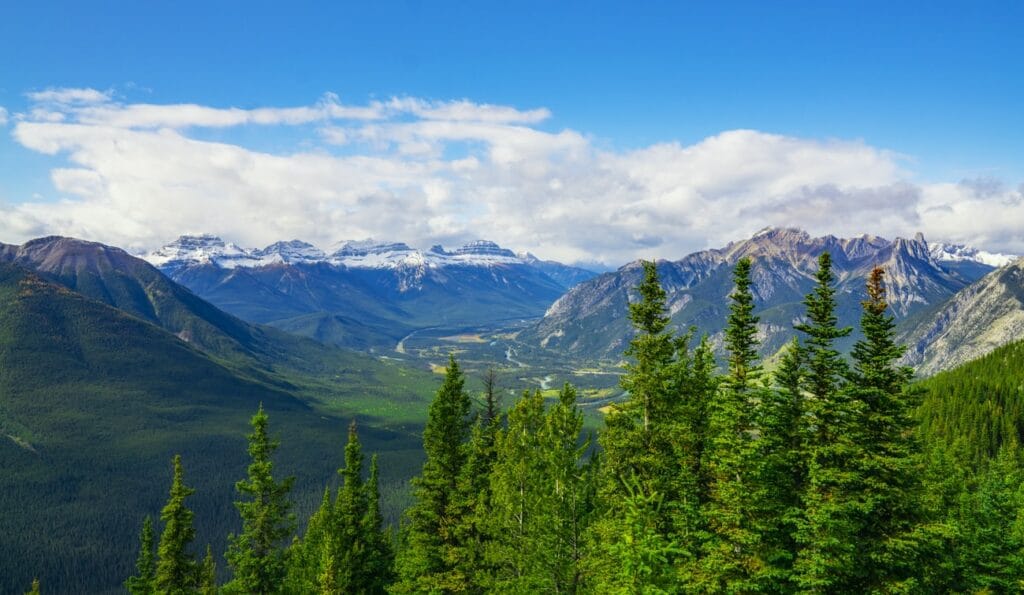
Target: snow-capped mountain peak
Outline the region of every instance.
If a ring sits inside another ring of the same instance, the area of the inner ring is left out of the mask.
[[[929,243],[929,249],[933,258],[937,261],[954,262],[974,262],[997,268],[1007,265],[1016,260],[1019,256],[983,251],[963,244],[943,243]]]
[[[225,243],[220,237],[210,234],[183,235],[172,242],[144,257],[147,261],[161,269],[172,269],[189,264],[214,262],[219,264],[223,261],[230,261],[240,258],[245,258],[249,256],[247,251],[232,243]]]
[[[274,264],[323,263],[350,268],[435,268],[454,265],[471,266],[515,265],[527,263],[513,252],[487,240],[478,240],[451,251],[437,245],[426,251],[413,248],[403,242],[368,239],[342,241],[335,244],[328,253],[309,243],[298,240],[276,242],[262,249],[246,249],[224,241],[214,234],[182,236],[162,248],[143,257],[158,268],[169,270],[192,264],[212,264],[224,268],[269,266]]]

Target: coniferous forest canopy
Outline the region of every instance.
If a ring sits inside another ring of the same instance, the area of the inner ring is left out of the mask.
[[[656,267],[648,262],[627,314],[636,332],[624,354],[628,362],[621,383],[629,397],[606,408],[603,425],[595,431],[586,428],[575,388],[567,383],[553,400],[533,390],[503,405],[493,373],[484,378],[481,394],[466,389],[466,375],[453,356],[430,406],[422,437],[425,458],[399,523],[389,524],[382,513],[378,458],[362,450],[359,425],[350,425],[337,481],[324,486],[321,503],[308,518],[299,518],[293,496],[293,471],[277,463],[277,446],[302,437],[275,433],[273,417],[261,406],[251,419],[246,474],[235,483],[236,530],[224,537],[197,530],[189,501],[195,495],[188,456],[170,460],[166,503],[138,521],[138,542],[108,544],[137,554],[135,572],[122,583],[130,593],[864,593],[1015,592],[1024,589],[1024,462],[1020,446],[1024,421],[1024,341],[1007,345],[980,359],[919,382],[898,362],[906,349],[898,343],[881,268],[868,277],[856,343],[847,358],[835,346],[855,329],[837,326],[835,278],[827,251],[819,259],[815,286],[806,297],[798,335],[770,370],[758,357],[758,331],[749,258],[736,264],[724,340],[726,360],[719,366],[709,340],[695,328],[681,335],[672,331]],[[46,592],[46,576],[23,588]]]

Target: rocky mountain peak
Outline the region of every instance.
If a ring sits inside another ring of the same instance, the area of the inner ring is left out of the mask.
[[[491,241],[485,240],[476,240],[465,245],[455,250],[454,254],[459,255],[470,255],[493,256],[513,258],[517,258],[516,254],[510,250],[502,248],[497,244]]]

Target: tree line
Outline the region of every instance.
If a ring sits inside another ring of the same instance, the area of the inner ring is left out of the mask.
[[[770,374],[758,357],[759,333],[749,258],[737,262],[723,342],[727,358],[720,371],[709,338],[672,331],[655,264],[649,262],[628,313],[637,332],[626,350],[625,401],[610,406],[598,437],[586,433],[576,391],[567,383],[551,404],[537,390],[524,393],[506,412],[499,405],[493,375],[486,377],[482,404],[475,407],[458,362],[452,357],[430,408],[423,436],[425,462],[396,535],[385,526],[380,511],[375,457],[367,474],[355,424],[350,427],[339,489],[325,490],[321,506],[298,535],[288,499],[291,479],[274,479],[268,420],[261,408],[251,421],[248,476],[236,485],[242,530],[230,538],[226,556],[232,578],[221,585],[210,548],[201,561],[193,553],[194,532],[180,457],[174,459],[172,487],[160,517],[159,541],[150,518],[143,523],[136,574],[125,583],[131,593],[814,593],[1014,592],[1024,589],[1024,469],[1015,435],[1001,435],[998,447],[985,443],[988,458],[938,430],[933,413],[920,425],[922,388],[899,362],[904,350],[895,340],[895,321],[887,306],[883,271],[875,268],[867,280],[858,339],[848,359],[834,345],[853,330],[837,326],[834,274],[827,252],[818,261],[815,286],[805,299],[806,313],[795,327],[800,337],[787,346]]]

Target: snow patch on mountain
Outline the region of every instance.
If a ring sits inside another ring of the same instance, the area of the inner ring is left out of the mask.
[[[142,257],[160,269],[174,269],[193,264],[214,264],[222,268],[253,268],[278,264],[311,263],[324,263],[351,268],[392,269],[417,268],[438,268],[457,265],[468,266],[521,265],[528,263],[513,252],[486,240],[474,241],[450,252],[437,245],[427,251],[415,249],[402,242],[372,240],[343,241],[333,245],[329,254],[311,244],[298,240],[274,243],[262,249],[245,249],[211,234],[182,236],[160,249]]]
[[[981,250],[963,244],[943,243],[929,243],[929,249],[933,259],[938,261],[957,262],[975,262],[997,268],[1007,265],[1019,258],[1019,256],[999,253],[994,253]]]

